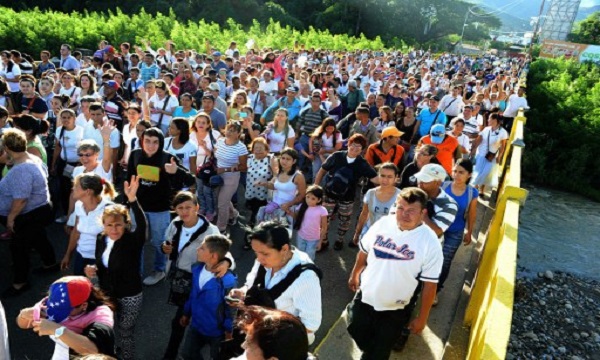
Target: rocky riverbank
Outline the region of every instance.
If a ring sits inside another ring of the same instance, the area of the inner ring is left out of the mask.
[[[547,271],[543,273],[538,273],[536,277],[518,277],[515,292],[515,301],[510,341],[506,360],[527,359],[564,359],[569,360],[600,359],[600,285],[598,281],[584,279],[565,273]]]

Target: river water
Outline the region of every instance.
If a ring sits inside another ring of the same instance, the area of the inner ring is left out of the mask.
[[[518,251],[518,264],[524,275],[531,275],[548,270],[566,272],[591,279],[600,280],[600,204],[578,195],[544,188],[540,188],[526,185],[529,195],[520,215]]]

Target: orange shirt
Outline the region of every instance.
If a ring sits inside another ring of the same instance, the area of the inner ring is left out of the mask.
[[[455,158],[454,156],[459,144],[457,139],[453,136],[447,134],[441,144],[432,144],[430,135],[427,135],[421,138],[420,144],[429,144],[434,146],[438,149],[438,153],[436,157],[449,176],[451,176]]]
[[[404,149],[401,145],[396,145],[396,149],[390,148],[387,153],[384,152],[380,140],[380,142],[372,144],[368,147],[365,156],[365,160],[373,167],[376,165],[386,162],[391,162],[399,167],[401,167],[404,154]]]

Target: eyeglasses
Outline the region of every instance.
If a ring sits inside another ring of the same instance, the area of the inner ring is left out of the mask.
[[[78,155],[77,153],[78,157],[91,157],[95,155],[94,153],[78,153]]]
[[[362,149],[362,145],[358,144],[352,144],[348,146],[351,148],[358,149]]]

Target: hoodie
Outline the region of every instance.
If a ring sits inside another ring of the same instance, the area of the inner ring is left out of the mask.
[[[135,175],[140,176],[140,185],[137,194],[138,201],[145,212],[162,212],[170,210],[170,202],[172,190],[179,190],[185,186],[189,186],[195,182],[194,176],[183,166],[181,160],[175,156],[163,150],[164,146],[164,136],[160,130],[154,128],[157,133],[156,135],[159,139],[159,150],[151,156],[148,156],[143,149],[136,149],[131,152],[128,163],[128,177]],[[176,174],[168,174],[165,169],[165,164],[169,163],[173,157],[178,167]],[[143,144],[143,136],[139,143]],[[155,133],[150,136],[155,137]]]

